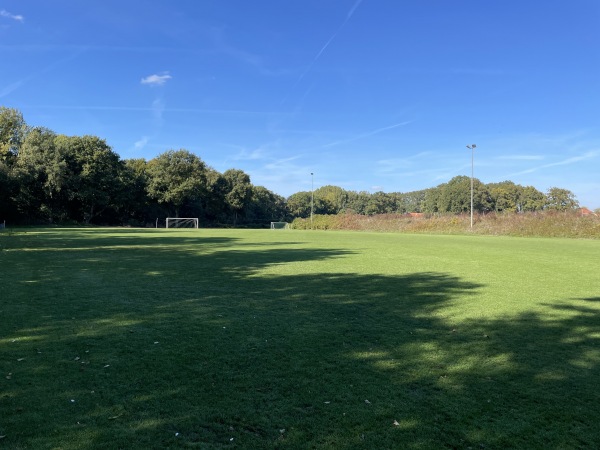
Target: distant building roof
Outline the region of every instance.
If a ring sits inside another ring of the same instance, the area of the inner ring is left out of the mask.
[[[585,207],[581,208],[580,207],[579,211],[583,216],[592,215],[596,215],[596,213],[595,213],[589,209]]]

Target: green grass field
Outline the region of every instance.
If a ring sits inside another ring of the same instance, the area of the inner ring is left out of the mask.
[[[446,236],[343,232],[244,230],[34,229],[0,233],[0,449],[252,448],[407,449],[459,448],[464,449],[546,449],[599,448],[600,439],[600,241],[469,236]]]

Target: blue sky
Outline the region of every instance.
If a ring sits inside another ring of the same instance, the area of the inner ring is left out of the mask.
[[[458,175],[471,175],[471,153],[465,145],[476,143],[474,176],[485,183],[509,180],[544,191],[555,186],[572,190],[582,205],[600,208],[600,2],[596,0],[405,0],[216,0],[90,1],[72,0],[32,1],[0,1],[0,105],[20,109],[29,125],[42,125],[64,135],[93,134],[105,139],[122,158],[151,158],[169,149],[186,148],[217,170],[243,169],[254,182],[284,196],[311,188],[311,171],[315,188],[329,184],[357,191],[407,192],[436,186]]]

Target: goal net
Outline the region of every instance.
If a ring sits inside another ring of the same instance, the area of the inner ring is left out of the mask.
[[[285,222],[271,222],[271,229],[288,229],[289,227],[289,223]]]
[[[166,218],[166,228],[198,228],[199,223],[198,218]]]

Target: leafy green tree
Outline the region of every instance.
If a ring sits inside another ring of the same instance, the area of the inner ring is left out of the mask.
[[[422,212],[432,214],[439,212],[439,200],[444,184],[443,184],[436,187],[427,189],[424,192],[424,197],[422,209]]]
[[[573,210],[579,207],[579,203],[576,199],[574,193],[566,189],[552,187],[547,191],[546,196],[547,200],[546,204],[546,208],[550,210],[561,211]]]
[[[345,210],[350,213],[362,214],[366,214],[367,206],[370,200],[371,194],[365,191],[355,192],[357,191],[348,191],[347,194],[347,204]]]
[[[401,204],[398,212],[402,213],[413,212],[423,212],[424,208],[425,201],[426,195],[427,190],[420,190],[403,194],[401,200]]]
[[[404,194],[397,192],[393,192],[386,195],[388,195],[391,207],[390,213],[402,213],[406,212],[404,204]]]
[[[229,169],[223,173],[223,177],[226,181],[227,191],[225,195],[225,201],[232,211],[234,216],[233,225],[236,226],[238,218],[238,215],[242,213],[244,209],[249,203],[252,196],[252,187],[249,175],[238,169]]]
[[[11,220],[15,218],[16,214],[16,207],[13,200],[13,197],[17,190],[17,184],[13,177],[11,169],[4,161],[0,161],[0,222],[4,222],[6,220]]]
[[[198,202],[207,193],[207,166],[199,157],[184,149],[176,150],[170,150],[149,161],[147,170],[148,176],[148,195],[173,211],[176,217],[179,217],[179,212],[183,206],[190,202]]]
[[[477,179],[474,179],[473,188],[473,204],[475,212],[484,213],[489,212],[493,210],[493,201],[491,197],[490,193],[486,185]]]
[[[207,173],[207,181],[206,194],[203,199],[203,212],[207,220],[214,222],[221,222],[225,223],[228,219],[229,215],[229,208],[226,202],[225,197],[228,191],[228,185],[227,181],[222,174],[212,168],[208,168]]]
[[[490,194],[492,205],[492,209],[498,212],[504,211],[509,212],[515,212],[519,211],[520,205],[520,199],[522,194],[523,188],[511,181],[505,181],[498,183],[491,183],[486,186]]]
[[[469,177],[465,176],[458,176],[453,178],[447,183],[439,187],[441,189],[438,201],[438,210],[441,212],[450,212],[456,214],[470,212],[470,186],[471,182]]]
[[[306,218],[310,217],[311,209],[311,192],[304,191],[293,194],[287,198],[286,203],[287,208],[289,215],[293,218]]]
[[[318,200],[318,207],[316,210],[320,214],[337,214],[345,209],[348,202],[348,196],[347,192],[338,186],[327,185],[321,187],[314,191],[315,200]]]
[[[392,213],[396,211],[396,206],[394,200],[392,196],[381,191],[378,191],[371,195],[368,202],[365,210],[365,214],[370,215]]]
[[[158,212],[158,206],[154,200],[150,199],[147,193],[147,188],[149,180],[149,176],[147,171],[148,165],[147,161],[143,158],[129,159],[123,161],[124,165],[121,177],[124,188],[119,203],[119,214],[120,222],[125,224],[140,225],[147,223],[151,223],[154,218],[162,214]]]
[[[67,161],[67,153],[72,149],[56,145],[57,136],[53,131],[40,127],[35,127],[28,133],[22,144],[15,168],[15,172],[19,181],[19,192],[16,196],[16,202],[23,218],[32,221],[40,220],[50,222],[68,220],[67,203],[69,195],[68,187],[73,178],[72,170]]]
[[[122,200],[125,189],[122,176],[124,167],[118,155],[100,138],[93,136],[72,136],[56,135],[53,131],[40,127],[30,129],[22,143],[15,167],[19,183],[19,191],[15,198],[22,217],[29,221],[41,220],[50,222],[72,220],[89,222],[103,214],[108,214],[113,218]]]
[[[253,186],[251,200],[247,208],[246,216],[248,220],[258,223],[266,223],[274,221],[286,221],[287,213],[285,199],[262,186]]]
[[[470,177],[464,176],[458,176],[451,179],[448,183],[438,186],[440,190],[437,200],[437,208],[439,212],[448,212],[457,214],[470,212],[471,204],[471,181]],[[473,207],[474,211],[483,212],[492,210],[492,202],[486,186],[477,179],[473,179]]]
[[[20,111],[16,109],[0,106],[0,160],[8,164],[12,164],[19,152],[22,143],[27,131],[27,126]]]
[[[521,195],[519,200],[520,204],[519,211],[522,212],[528,212],[541,211],[545,207],[546,203],[546,196],[541,192],[532,186],[526,186],[521,190]]]
[[[120,158],[104,140],[98,137],[88,135],[80,137],[59,135],[55,140],[59,153],[65,156],[70,172],[69,189],[72,218],[83,220],[88,223],[115,205],[116,201],[120,196],[124,187],[122,182],[121,173],[123,169],[123,164]]]

